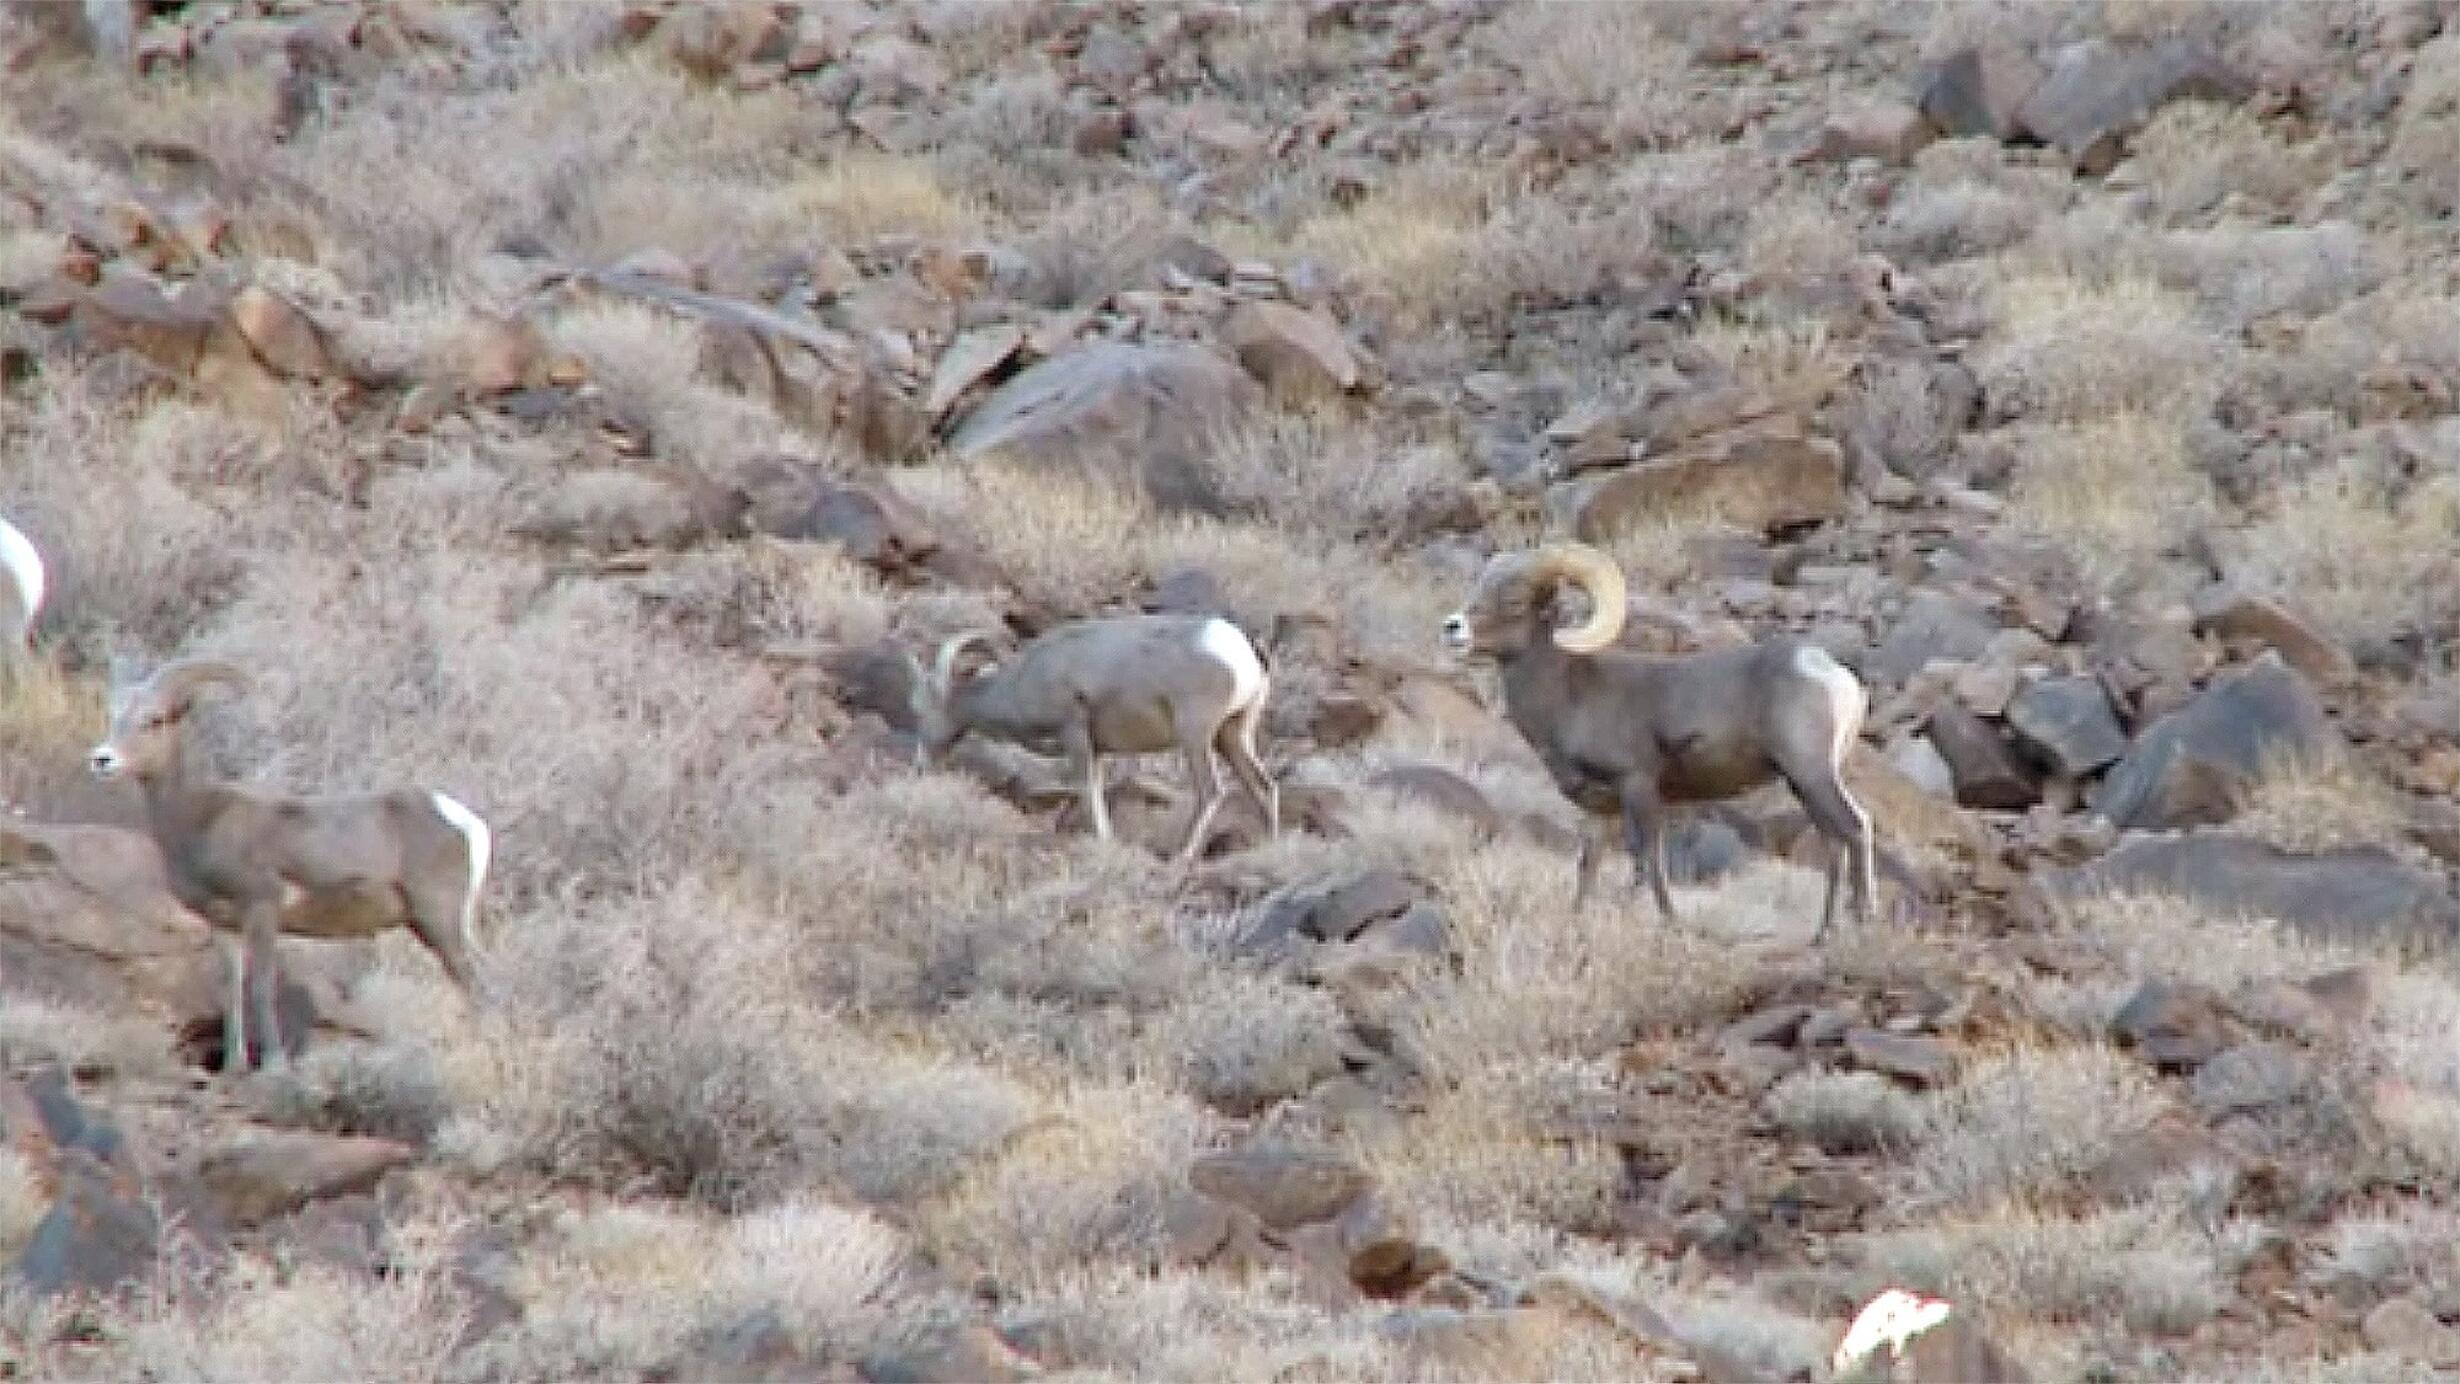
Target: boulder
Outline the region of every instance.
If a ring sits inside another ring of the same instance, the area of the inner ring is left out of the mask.
[[[1221,511],[1224,503],[1209,463],[1218,439],[1238,426],[1261,400],[1262,389],[1238,367],[1212,350],[1186,343],[1093,342],[1037,363],[1007,380],[968,412],[948,440],[959,458],[1006,457],[1032,466],[1083,468],[1139,484],[1155,504],[1167,510]]]
[[[1373,1188],[1373,1178],[1366,1170],[1331,1152],[1271,1141],[1199,1156],[1190,1166],[1189,1181],[1198,1191],[1241,1208],[1257,1217],[1269,1230],[1282,1231],[1335,1218]]]
[[[297,1130],[251,1128],[204,1152],[197,1173],[205,1192],[215,1200],[228,1224],[244,1229],[294,1211],[315,1201],[369,1190],[389,1171],[414,1159],[414,1148],[388,1139]]]
[[[2125,141],[2162,106],[2177,99],[2198,98],[2234,103],[2253,95],[2253,84],[2201,43],[2181,37],[2145,44],[2092,37],[2066,46],[2054,57],[2048,71],[2023,102],[2016,116],[2025,133],[2061,150],[2080,172],[2098,175],[2114,165],[2123,151]]]
[[[1645,520],[1713,515],[1740,527],[1769,532],[1837,518],[1845,511],[1843,449],[1826,438],[1812,436],[1794,419],[1774,419],[1704,438],[1674,453],[1612,472],[1565,482],[1551,499],[1583,540],[1607,543]]]
[[[1821,127],[1808,154],[1814,160],[1843,162],[1866,158],[1892,165],[1904,165],[1925,145],[1937,137],[1939,130],[1919,109],[1901,102],[1885,101],[1865,104],[1831,114]]]
[[[1937,1038],[1898,1034],[1872,1027],[1853,1027],[1844,1034],[1845,1049],[1858,1066],[1908,1081],[1918,1086],[1935,1087],[1944,1084],[1955,1071],[1955,1054]]]
[[[1995,616],[1979,603],[1946,591],[1927,587],[1917,590],[1907,601],[1904,609],[1865,663],[1863,675],[1883,685],[1902,685],[1932,660],[1970,660],[1982,657],[2001,628]]]
[[[138,833],[106,826],[61,826],[14,822],[0,829],[17,866],[0,873],[0,985],[100,1012],[150,1014],[177,1028],[220,1020],[222,962],[209,927],[174,898],[152,839]]]
[[[2196,627],[2225,639],[2249,639],[2277,651],[2297,671],[2327,689],[2341,685],[2356,674],[2356,664],[2346,649],[2312,620],[2281,600],[2226,591],[2199,600],[2196,612]]]
[[[1273,301],[1244,301],[1233,311],[1223,329],[1224,338],[1242,365],[1279,397],[1295,400],[1355,390],[1364,378],[1359,360],[1337,323],[1321,311]]]
[[[2369,1347],[2439,1371],[2460,1369],[2460,1331],[2446,1324],[2412,1295],[2387,1299],[2368,1313],[2361,1323],[2361,1333]]]
[[[2109,1023],[2112,1036],[2162,1070],[2194,1070],[2213,1058],[2229,1044],[2230,1036],[2220,995],[2199,984],[2153,979],[2142,983]]]
[[[1930,66],[1923,76],[1916,109],[1944,134],[1955,137],[1981,135],[2007,141],[2021,131],[2018,113],[2044,77],[2041,67],[2030,55],[2009,44],[1992,42],[1958,49]]]
[[[192,280],[176,293],[150,276],[116,262],[107,268],[99,284],[77,296],[74,317],[79,331],[99,349],[126,349],[166,372],[182,378],[192,376],[221,325],[230,299],[227,291],[203,280]]]
[[[324,378],[333,368],[324,331],[304,310],[274,291],[256,284],[241,288],[229,303],[230,320],[255,355],[272,373],[289,378],[313,380]]]
[[[2236,813],[2240,793],[2278,756],[2321,759],[2339,751],[2342,742],[2312,687],[2275,652],[2269,650],[2241,671],[2212,685],[2186,705],[2154,722],[2103,781],[2092,806],[2117,826],[2163,829],[2224,822]]]
[[[1012,359],[1024,343],[1025,332],[1015,325],[1001,324],[971,329],[958,338],[942,356],[934,372],[923,406],[925,413],[935,421],[942,418],[971,388]]]
[[[1957,701],[1943,702],[1934,712],[1924,731],[1946,763],[1953,782],[1955,800],[1965,807],[2015,811],[2029,806],[2040,799],[2040,786],[1995,727]]]
[[[2313,938],[2362,946],[2443,946],[2460,936],[2460,905],[2443,881],[2376,847],[2351,847],[2311,854],[2292,853],[2243,835],[2207,828],[2174,835],[2126,840],[2097,860],[2068,870],[2046,872],[2042,877],[2055,896],[2073,898],[2101,891],[2175,896],[2211,915],[2273,918]]]
[[[2078,778],[2118,761],[2128,750],[2127,738],[2098,678],[2080,675],[2038,679],[2021,689],[2007,706],[2005,721],[2021,746],[2060,773]]]

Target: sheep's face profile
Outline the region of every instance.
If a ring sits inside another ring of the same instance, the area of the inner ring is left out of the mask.
[[[171,664],[144,681],[128,679],[124,668],[115,670],[109,701],[109,723],[106,738],[91,750],[89,764],[97,778],[110,779],[125,776],[146,780],[175,768],[180,749],[180,728],[202,690],[217,683],[244,688],[246,678],[236,667],[220,662],[198,661]]]
[[[1445,617],[1440,633],[1446,649],[1463,658],[1500,658],[1528,650],[1550,635],[1557,646],[1574,653],[1592,652],[1610,645],[1621,630],[1625,612],[1625,585],[1618,568],[1606,554],[1584,544],[1562,543],[1526,553],[1500,554],[1491,559],[1474,584],[1462,608]],[[1583,590],[1592,609],[1586,622],[1573,628],[1553,629],[1557,594],[1567,585]]]
[[[962,720],[956,713],[952,702],[963,688],[990,670],[982,667],[965,677],[957,676],[957,661],[969,645],[988,642],[989,636],[983,631],[967,631],[943,641],[927,674],[917,668],[911,703],[917,730],[917,765],[940,764],[963,732]]]

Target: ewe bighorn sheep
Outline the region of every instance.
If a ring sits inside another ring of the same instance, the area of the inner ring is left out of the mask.
[[[0,583],[0,667],[13,667],[31,654],[32,630],[46,596],[46,571],[39,552],[25,534],[4,517],[0,517],[0,573],[5,573],[5,581]]]
[[[1219,750],[1276,837],[1280,830],[1278,789],[1259,759],[1255,739],[1271,685],[1263,661],[1248,638],[1228,620],[1207,616],[1145,614],[1080,620],[1047,631],[1027,643],[1008,666],[990,668],[952,686],[955,661],[968,643],[988,637],[984,631],[963,632],[943,642],[927,678],[916,663],[914,705],[920,732],[917,763],[937,763],[968,730],[1065,754],[1078,778],[1096,836],[1112,835],[1103,796],[1102,755],[1183,751],[1195,796],[1179,863],[1194,858],[1224,794],[1212,757]]]
[[[1663,820],[1667,805],[1729,799],[1782,776],[1819,830],[1836,843],[1818,937],[1824,937],[1836,910],[1840,867],[1850,855],[1858,914],[1867,926],[1872,917],[1874,835],[1870,818],[1843,783],[1842,766],[1867,708],[1859,680],[1817,645],[1783,636],[1740,647],[1674,657],[1608,650],[1626,619],[1625,583],[1610,557],[1585,544],[1559,543],[1532,552],[1500,554],[1488,561],[1461,609],[1444,619],[1441,638],[1456,655],[1492,659],[1499,667],[1508,717],[1544,761],[1557,787],[1585,813],[1574,907],[1586,904],[1614,816],[1620,815],[1637,876],[1646,879],[1665,918],[1676,916],[1664,873]],[[1553,600],[1564,583],[1583,589],[1593,608],[1585,624],[1556,630]]]
[[[98,778],[132,777],[143,792],[151,828],[178,898],[230,937],[224,1070],[244,1069],[252,1027],[271,1067],[288,1062],[275,1011],[275,942],[280,933],[320,939],[364,939],[406,924],[466,995],[471,989],[472,934],[491,853],[491,831],[475,813],[444,793],[411,789],[298,797],[190,777],[184,762],[181,729],[199,691],[218,682],[245,689],[247,677],[227,662],[188,659],[163,667],[141,682],[114,671],[108,738],[91,751],[91,769]]]

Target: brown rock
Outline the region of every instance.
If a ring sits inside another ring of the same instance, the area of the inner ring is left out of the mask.
[[[2062,774],[2080,778],[2121,759],[2129,744],[2098,678],[2087,676],[2040,678],[2026,686],[2007,706],[2006,722],[2020,744]]]
[[[1812,159],[1843,162],[1866,157],[1891,165],[1902,165],[1939,134],[1937,129],[1919,109],[1897,102],[1874,102],[1831,115],[1822,126],[1809,154]]]
[[[2111,1020],[2112,1036],[2141,1054],[2148,1062],[2166,1070],[2191,1070],[2207,1062],[2229,1044],[2230,1036],[2220,997],[2205,986],[2154,979],[2144,982]]]
[[[2023,103],[2017,117],[2025,131],[2066,153],[2078,170],[2092,175],[2107,171],[2121,156],[2125,140],[2162,106],[2174,100],[2194,97],[2235,104],[2253,93],[2252,84],[2199,43],[2181,38],[2143,45],[2093,37],[2067,46],[2054,58],[2048,72]]]
[[[1373,1188],[1373,1179],[1364,1169],[1330,1152],[1276,1143],[1255,1143],[1244,1148],[1202,1155],[1190,1166],[1189,1181],[1198,1190],[1251,1212],[1269,1229],[1280,1231],[1332,1219]]]
[[[1245,301],[1233,311],[1224,328],[1224,338],[1243,366],[1276,394],[1285,398],[1304,398],[1326,393],[1348,392],[1360,386],[1363,376],[1358,358],[1336,323],[1319,310],[1275,302]]]
[[[935,420],[941,418],[971,387],[1012,359],[1023,344],[1025,333],[1021,327],[1006,324],[972,329],[953,342],[936,367],[923,407],[925,412]]]
[[[462,387],[475,396],[488,397],[545,384],[550,345],[541,329],[528,318],[481,315],[458,336],[451,353],[452,365]]]
[[[1917,109],[1948,136],[1986,135],[2003,141],[2013,138],[2020,130],[2018,113],[2043,78],[2042,68],[2027,54],[2010,44],[1993,42],[1959,50],[1932,66],[1924,77]]]
[[[2039,781],[2016,757],[1997,729],[1956,701],[1940,704],[1926,725],[1925,733],[1949,766],[1957,802],[1967,807],[2000,810],[2016,810],[2030,806],[2041,798]]]
[[[2255,640],[2277,651],[2293,668],[2326,688],[2339,686],[2355,676],[2356,666],[2350,654],[2318,625],[2283,602],[2269,598],[2224,591],[2201,600],[2196,613],[2196,628],[2224,637]]]
[[[730,3],[694,3],[676,7],[659,25],[655,39],[667,56],[686,71],[703,80],[715,81],[728,75],[740,64],[769,58],[782,62],[787,55],[786,36],[774,6],[755,0],[734,0]]]
[[[106,271],[100,283],[80,298],[74,315],[80,328],[98,347],[128,349],[175,376],[191,376],[219,325],[228,300],[224,292],[202,281],[192,281],[175,296],[152,278],[115,264]]]
[[[257,284],[239,289],[229,308],[232,324],[265,366],[278,375],[299,379],[321,379],[330,373],[331,364],[323,331],[304,311],[280,295]]]
[[[1592,542],[1610,541],[1644,520],[1713,515],[1741,527],[1769,531],[1836,518],[1844,512],[1842,451],[1833,441],[1811,436],[1792,420],[1774,420],[1699,440],[1675,455],[1649,460],[1605,476],[1570,481],[1559,487],[1553,502],[1568,513],[1579,537]]]
[[[2369,1346],[2439,1370],[2460,1368],[2460,1332],[2444,1323],[2414,1298],[2406,1296],[2387,1300],[2368,1313],[2361,1325],[2361,1332]]]
[[[1503,832],[1506,820],[1481,789],[1463,776],[1437,765],[1419,763],[1394,765],[1377,771],[1368,781],[1368,786],[1420,802],[1471,823],[1482,833],[1492,835]]]
[[[1903,1078],[1919,1086],[1943,1085],[1953,1073],[1956,1064],[1953,1052],[1939,1040],[1922,1036],[1902,1035],[1868,1027],[1849,1028],[1844,1037],[1845,1048],[1859,1066]]]
[[[1237,366],[1203,347],[1179,343],[1095,342],[1036,363],[1003,383],[966,414],[948,441],[952,453],[967,459],[997,455],[1040,466],[1081,468],[1139,483],[1162,509],[1219,512],[1224,504],[1210,469],[1216,438],[1240,423],[1260,400],[1261,390]]]
[[[0,875],[0,981],[10,992],[39,994],[101,1012],[150,1014],[176,1027],[219,1023],[221,962],[208,926],[174,899],[150,838],[112,827],[39,825],[19,822],[0,829],[23,864]]]
[[[198,1176],[208,1193],[216,1199],[229,1223],[237,1227],[254,1226],[323,1198],[367,1191],[387,1172],[410,1161],[416,1154],[410,1146],[385,1139],[294,1130],[251,1129],[203,1154]]]

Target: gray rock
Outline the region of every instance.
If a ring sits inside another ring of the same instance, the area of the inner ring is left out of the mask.
[[[1884,685],[1901,685],[1933,659],[1971,660],[1981,657],[2000,628],[1999,622],[1979,604],[1940,590],[1927,588],[1914,592],[1901,615],[1872,654],[1864,670],[1865,675]]]
[[[2238,793],[2260,773],[2273,755],[2322,757],[2338,750],[2342,742],[2310,684],[2275,652],[2267,651],[2238,673],[2211,685],[2191,702],[2154,722],[2103,781],[2092,806],[2117,826],[2162,829],[2218,824],[2235,815]]]
[[[1140,485],[1161,508],[1220,514],[1225,501],[1209,465],[1217,440],[1240,423],[1261,399],[1262,389],[1237,364],[1204,347],[1180,343],[1148,344],[1097,341],[1028,367],[999,386],[968,412],[948,440],[951,451],[966,460],[998,455],[1039,466],[1086,469]]]
[[[2041,876],[2053,894],[2071,898],[2098,892],[2150,893],[2176,897],[2212,915],[2273,918],[2317,939],[2368,946],[2445,946],[2460,935],[2460,904],[2441,880],[2378,848],[2358,847],[2296,855],[2256,839],[2209,828],[2179,835],[2128,840],[2090,864]]]
[[[2028,55],[2011,45],[1994,43],[1961,48],[1931,66],[1923,76],[1917,108],[1936,126],[1949,136],[1985,135],[2002,140],[2013,139],[2020,131],[2018,112],[2044,78],[2043,68]]]
[[[1956,701],[1942,702],[1929,721],[1925,733],[1949,766],[1956,801],[1966,807],[2015,811],[2029,806],[2040,798],[2039,786],[1996,728]]]
[[[2039,679],[2021,689],[2007,706],[2006,722],[2020,745],[2063,774],[2078,778],[2120,760],[2129,744],[2098,678],[2080,675]]]
[[[2187,97],[2237,103],[2253,93],[2253,84],[2201,44],[2181,38],[2145,45],[2094,38],[2069,45],[2058,53],[2046,74],[2020,106],[2017,119],[2025,132],[2063,151],[2080,171],[2097,174],[2116,164],[2127,138],[2164,104]]]

